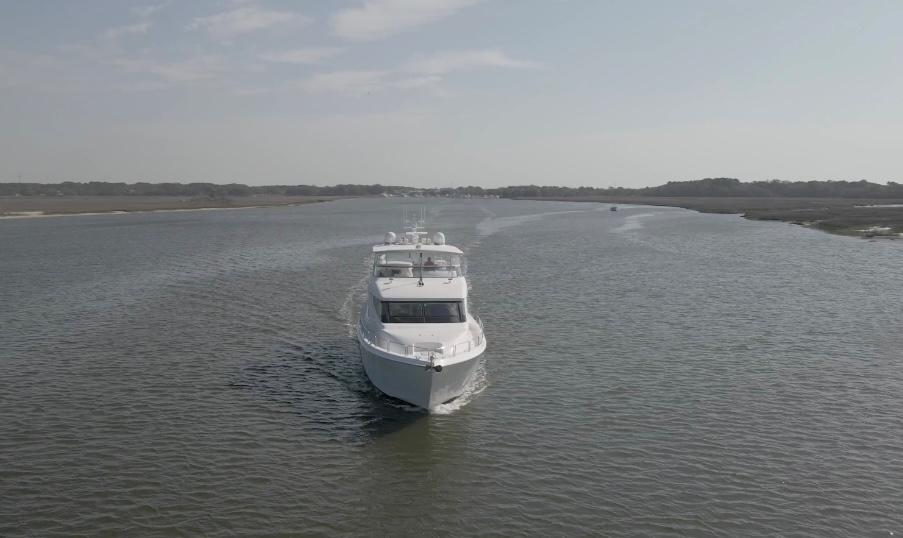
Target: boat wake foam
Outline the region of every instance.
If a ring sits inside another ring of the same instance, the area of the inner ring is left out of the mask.
[[[454,413],[462,408],[475,399],[475,397],[488,387],[489,383],[485,365],[485,359],[481,357],[478,365],[464,391],[460,396],[449,402],[435,406],[429,409],[429,413],[433,415],[449,415]]]
[[[532,222],[538,221],[550,216],[572,213],[578,213],[588,211],[586,210],[575,210],[555,211],[513,216],[505,217],[497,217],[495,213],[483,207],[483,211],[487,216],[476,224],[476,237],[468,244],[463,248],[466,252],[474,249],[480,246],[482,239],[486,238],[500,231]]]
[[[349,288],[345,298],[339,310],[339,315],[346,327],[348,336],[356,339],[358,310],[361,302],[366,299],[368,278],[369,278],[369,261],[366,257],[362,259],[362,265],[364,269],[362,276],[354,285]]]
[[[566,210],[564,211],[555,211],[513,216],[505,217],[500,217],[488,216],[478,223],[476,227],[478,235],[482,237],[486,237],[505,229],[540,220],[550,216],[565,214],[585,212],[587,210]]]
[[[644,225],[641,219],[656,216],[656,213],[640,213],[642,214],[631,215],[625,218],[625,223],[611,230],[614,232],[623,232],[641,229],[645,226]]]

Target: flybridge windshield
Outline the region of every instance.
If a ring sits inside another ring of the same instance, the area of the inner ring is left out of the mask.
[[[378,254],[374,262],[374,276],[385,278],[444,278],[451,278],[464,275],[460,256],[455,254],[427,251],[399,251]]]
[[[386,323],[460,323],[465,321],[461,302],[381,302],[381,322]]]

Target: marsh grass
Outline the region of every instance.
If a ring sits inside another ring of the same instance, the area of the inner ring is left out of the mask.
[[[545,200],[576,201],[681,207],[706,213],[739,214],[749,219],[781,221],[808,226],[832,233],[846,235],[861,235],[862,230],[874,226],[888,226],[898,233],[903,233],[903,207],[862,207],[876,205],[903,204],[903,200],[888,199],[808,198],[738,197],[564,197],[560,198],[531,198]]]

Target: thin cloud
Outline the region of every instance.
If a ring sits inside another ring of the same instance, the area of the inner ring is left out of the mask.
[[[464,50],[441,52],[411,61],[397,69],[387,70],[349,70],[320,73],[302,81],[295,83],[294,87],[310,93],[318,93],[344,95],[358,95],[395,89],[406,90],[426,90],[438,96],[450,95],[440,87],[446,74],[458,71],[485,68],[529,69],[540,67],[536,63],[512,58],[500,50]]]
[[[111,28],[108,29],[101,34],[101,37],[105,39],[111,40],[132,35],[141,35],[147,33],[151,25],[150,21],[145,20],[138,23]]]
[[[421,91],[427,91],[437,96],[448,96],[439,86],[443,79],[438,76],[404,76],[399,73],[385,70],[348,70],[317,74],[307,79],[295,83],[294,87],[308,93],[342,95],[347,96],[357,96],[382,92],[390,90]]]
[[[190,83],[213,79],[219,77],[228,70],[228,66],[222,57],[209,55],[196,57],[181,61],[165,62],[143,59],[126,59],[120,58],[113,61],[113,65],[127,72],[150,74],[170,83]]]
[[[393,87],[402,90],[416,90],[425,91],[436,97],[446,98],[451,96],[451,92],[443,88],[441,84],[444,79],[440,76],[431,75],[427,76],[417,76],[399,79],[393,82]]]
[[[387,87],[387,79],[390,73],[382,70],[347,70],[316,74],[308,79],[301,81],[297,84],[298,88],[309,93],[325,93],[349,95],[359,95],[382,90]]]
[[[218,57],[206,56],[179,62],[163,63],[151,66],[149,71],[170,82],[191,82],[210,79],[214,78],[221,74],[225,71],[225,63]]]
[[[242,97],[255,96],[265,95],[273,93],[273,88],[241,88],[240,89],[236,89],[231,92],[234,95]]]
[[[153,5],[141,6],[137,6],[132,8],[132,13],[136,16],[143,19],[148,18],[152,16],[169,5],[171,3],[168,1],[162,3]]]
[[[402,89],[413,89],[426,88],[435,89],[439,83],[443,80],[441,76],[422,76],[418,77],[412,77],[400,79],[394,82],[393,86]]]
[[[430,75],[441,75],[456,71],[486,68],[531,69],[540,67],[537,63],[512,58],[500,50],[463,50],[461,51],[449,51],[441,52],[409,62],[405,67],[408,71]]]
[[[366,0],[361,7],[345,9],[334,14],[331,21],[334,33],[343,38],[354,41],[365,41],[383,38],[450,16],[461,9],[475,4],[481,0]]]
[[[192,30],[205,30],[213,37],[217,39],[228,39],[242,35],[270,28],[277,25],[289,22],[295,22],[301,24],[307,24],[311,22],[310,18],[293,12],[269,10],[255,6],[247,6],[208,16],[197,18],[186,28]]]
[[[339,48],[306,48],[281,51],[275,51],[262,54],[258,57],[262,60],[275,63],[302,64],[315,64],[341,53],[343,49]]]

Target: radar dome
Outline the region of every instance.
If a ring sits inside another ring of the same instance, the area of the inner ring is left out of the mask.
[[[388,244],[394,243],[396,239],[396,234],[393,232],[387,232],[385,235],[385,243]]]
[[[437,245],[444,245],[446,241],[445,236],[442,232],[436,232],[433,236],[433,243]]]

